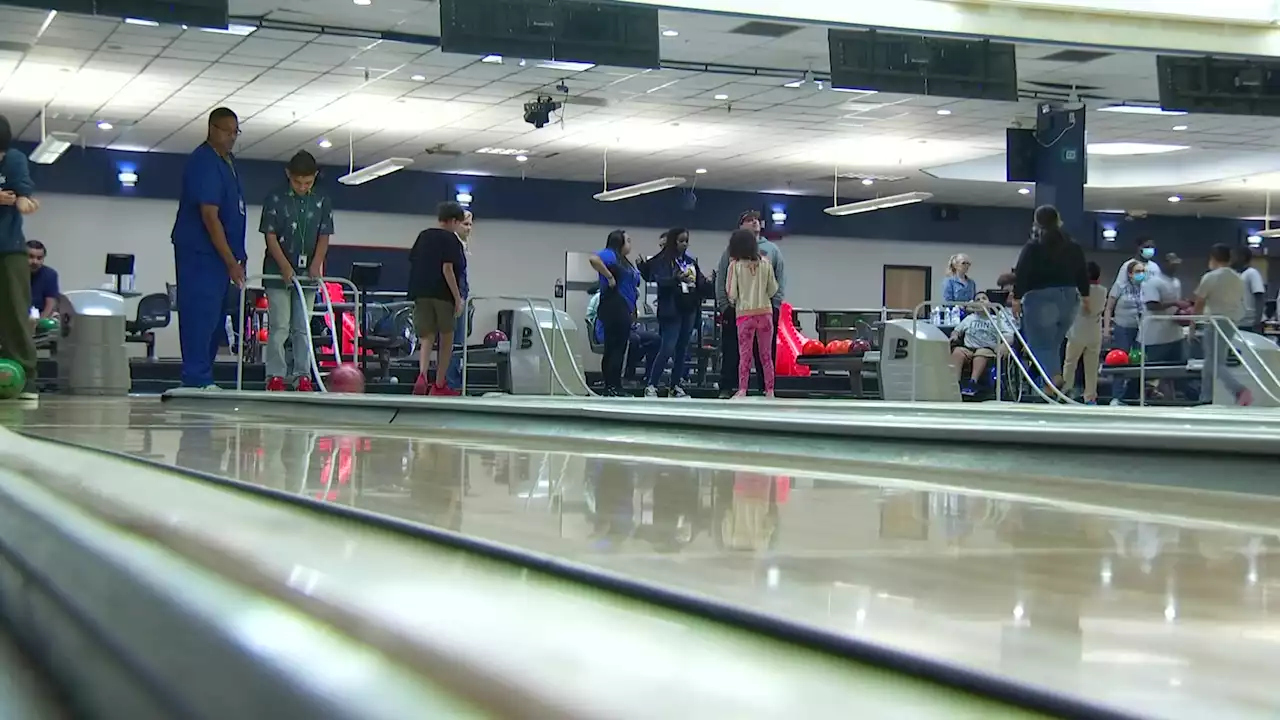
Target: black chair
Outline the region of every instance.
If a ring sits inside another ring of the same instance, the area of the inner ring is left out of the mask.
[[[126,322],[126,342],[146,344],[146,360],[155,361],[155,330],[167,327],[171,321],[171,312],[170,297],[168,293],[155,293],[144,296],[139,301],[134,319]]]

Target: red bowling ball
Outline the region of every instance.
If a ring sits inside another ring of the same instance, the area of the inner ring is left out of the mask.
[[[365,389],[365,377],[358,365],[350,363],[343,363],[332,370],[326,380],[326,389],[331,392],[342,393],[363,393]]]
[[[1113,349],[1107,353],[1104,359],[1104,364],[1111,367],[1128,365],[1129,361],[1129,353],[1121,349]]]

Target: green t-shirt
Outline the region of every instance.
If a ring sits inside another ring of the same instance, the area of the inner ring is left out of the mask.
[[[298,195],[289,187],[268,196],[264,202],[259,231],[264,234],[275,234],[285,255],[300,280],[306,282],[307,272],[320,236],[334,234],[331,200],[326,196],[316,192],[305,195]],[[280,269],[268,248],[263,263],[263,273],[267,275],[280,275]],[[282,281],[275,279],[264,280],[264,287],[275,288],[283,287]]]

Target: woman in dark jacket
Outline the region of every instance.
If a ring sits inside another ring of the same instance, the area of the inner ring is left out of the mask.
[[[1015,270],[1014,311],[1021,316],[1027,346],[1045,373],[1045,390],[1053,397],[1053,388],[1062,386],[1062,348],[1067,334],[1083,302],[1085,313],[1089,312],[1088,302],[1090,282],[1083,250],[1062,229],[1062,221],[1056,207],[1046,205],[1036,208],[1031,240],[1023,247]]]
[[[701,274],[696,258],[688,254],[689,232],[683,228],[673,228],[665,234],[662,250],[645,264],[649,280],[658,285],[656,306],[661,346],[649,370],[646,380],[646,396],[654,398],[657,394],[656,386],[670,358],[672,362],[670,397],[688,397],[682,386],[685,380],[689,341],[700,310],[703,295],[710,281]]]

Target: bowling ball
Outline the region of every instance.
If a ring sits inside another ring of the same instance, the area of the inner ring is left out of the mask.
[[[1143,362],[1143,353],[1141,348],[1132,348],[1128,355],[1128,360],[1130,365],[1141,365]]]
[[[17,362],[7,359],[0,359],[0,399],[11,399],[17,397],[24,389],[26,382],[25,370]]]
[[[269,336],[268,330],[265,328],[263,328],[258,331],[257,336],[258,341],[262,343],[268,342]]]
[[[264,310],[269,308],[269,303],[266,294],[258,297],[255,303],[256,308]]]
[[[820,341],[815,339],[805,340],[802,346],[801,351],[803,355],[820,355],[825,354],[826,350],[825,345]]]
[[[850,351],[857,353],[864,353],[871,350],[871,344],[869,340],[861,338],[852,341]]]
[[[826,354],[843,354],[843,352],[840,340],[833,340],[826,343],[825,350]]]
[[[1109,367],[1122,366],[1129,364],[1129,354],[1125,351],[1121,349],[1113,349],[1107,353],[1104,359],[1104,364]]]
[[[36,327],[37,331],[42,333],[55,332],[58,330],[59,322],[56,318],[42,318],[37,323]]]
[[[342,363],[332,370],[326,380],[326,389],[331,392],[342,393],[363,393],[365,389],[365,379],[364,374],[357,364],[349,363]]]
[[[499,330],[494,330],[485,335],[483,340],[485,347],[496,347],[501,342],[507,341],[508,339],[505,333]]]

